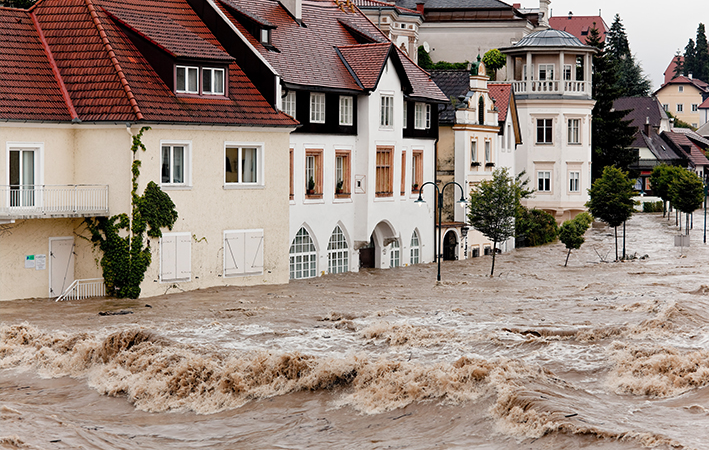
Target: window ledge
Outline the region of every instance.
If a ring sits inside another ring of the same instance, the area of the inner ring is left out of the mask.
[[[333,201],[333,203],[337,204],[352,203],[354,203],[353,202],[352,198],[348,196],[349,197],[336,197]]]
[[[226,190],[260,190],[265,189],[265,185],[252,184],[254,185],[246,184],[226,184],[222,187]]]
[[[167,191],[192,190],[192,186],[190,185],[181,185],[165,184],[161,184],[160,186],[163,190]]]
[[[568,143],[567,145],[575,146],[579,146],[583,145],[582,143],[578,142],[574,143]]]
[[[393,196],[391,195],[389,196],[375,196],[374,201],[377,202],[392,202],[395,200]]]
[[[322,197],[318,198],[310,197],[306,197],[303,203],[306,204],[324,204],[325,202],[323,198]]]
[[[536,142],[535,145],[544,146],[552,146],[555,144],[552,142],[547,143],[545,142]]]

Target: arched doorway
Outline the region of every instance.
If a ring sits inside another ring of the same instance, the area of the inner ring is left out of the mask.
[[[455,231],[451,230],[445,234],[443,245],[443,260],[457,260],[457,255],[458,239]]]
[[[360,268],[375,268],[375,252],[374,235],[372,234],[369,242],[366,246],[359,249]]]

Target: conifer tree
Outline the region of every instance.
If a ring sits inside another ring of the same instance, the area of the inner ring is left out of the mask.
[[[700,23],[697,30],[695,52],[694,69],[693,76],[696,78],[706,82],[709,78],[709,44],[707,40],[704,24]]]
[[[688,43],[685,47],[684,60],[683,75],[688,76],[690,73],[694,75],[695,65],[695,57],[696,53],[694,40],[690,38]]]
[[[684,57],[681,51],[678,49],[675,55],[674,61],[675,65],[673,74],[672,79],[677,78],[677,77],[682,75],[684,70]]]
[[[651,88],[651,82],[643,72],[641,67],[632,54],[630,49],[630,45],[623,25],[620,17],[617,13],[606,38],[606,45],[605,49],[611,64],[617,72],[617,82],[621,97],[645,96],[649,95]]]
[[[605,166],[615,166],[622,170],[627,171],[629,167],[635,160],[635,154],[628,148],[633,141],[636,128],[630,126],[631,121],[624,119],[629,110],[614,110],[613,105],[615,100],[622,96],[621,90],[618,86],[618,72],[614,66],[611,57],[605,52],[604,43],[600,42],[600,35],[596,27],[590,29],[587,45],[595,47],[599,50],[593,57],[593,62],[595,70],[593,77],[593,97],[596,102],[592,112],[592,156],[593,180],[599,178]]]

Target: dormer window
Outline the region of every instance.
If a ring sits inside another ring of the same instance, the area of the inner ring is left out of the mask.
[[[179,94],[210,95],[218,95],[222,96],[226,95],[226,87],[225,80],[226,70],[223,68],[207,67],[189,66],[182,66],[176,65],[175,92]]]
[[[270,45],[271,39],[271,30],[269,29],[262,28],[260,31],[260,42],[265,45]]]

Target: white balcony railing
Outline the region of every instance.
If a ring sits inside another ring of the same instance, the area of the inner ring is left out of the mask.
[[[518,81],[511,81],[515,94],[519,95],[530,94],[559,94],[577,96],[591,96],[591,83],[584,81],[562,81],[558,80],[542,81],[535,80],[527,81]]]
[[[108,204],[108,185],[2,185],[0,189],[0,219],[35,218],[68,217],[77,217],[107,215],[109,211]]]
[[[94,279],[74,280],[74,282],[54,301],[74,300],[78,300],[91,297],[101,297],[105,296],[105,286],[103,277]]]

